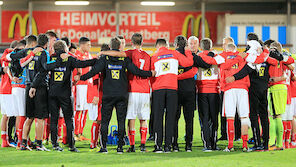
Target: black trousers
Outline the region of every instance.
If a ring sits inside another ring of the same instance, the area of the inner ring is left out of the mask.
[[[178,97],[177,92],[176,90],[168,89],[160,89],[162,90],[157,90],[153,92],[153,103],[154,121],[153,130],[155,134],[154,136],[155,138],[155,142],[157,147],[161,147],[163,142],[163,125],[164,109],[166,109],[165,120],[165,147],[171,147],[172,143],[172,138],[174,134],[175,121],[178,101]]]
[[[73,148],[75,144],[74,136],[73,135],[74,131],[73,120],[73,105],[72,101],[70,97],[63,97],[53,96],[49,96],[49,102],[48,100],[50,115],[51,113],[50,127],[51,133],[51,137],[52,145],[54,146],[58,146],[58,144],[57,140],[58,136],[57,131],[58,133],[58,121],[60,113],[60,109],[61,107],[64,116],[65,124],[66,122],[67,139],[70,148]]]
[[[193,125],[194,111],[196,108],[196,95],[195,90],[193,91],[178,91],[178,104],[175,122],[175,127],[173,139],[173,145],[178,145],[178,122],[180,118],[181,114],[181,109],[183,106],[183,113],[185,121],[185,125],[186,137],[185,136],[186,145],[192,145],[193,135]]]
[[[118,146],[120,147],[124,145],[125,124],[125,123],[127,111],[127,101],[128,103],[127,97],[123,96],[116,96],[114,97],[103,97],[102,102],[101,117],[102,115],[101,126],[101,134],[102,140],[101,138],[103,148],[106,148],[108,131],[109,124],[112,117],[112,113],[114,106],[116,110],[116,111],[118,126]]]
[[[209,148],[216,148],[217,139],[218,121],[218,117],[220,105],[220,97],[218,93],[198,93],[198,108],[199,116],[201,120],[201,128],[202,138],[204,145],[204,147]]]
[[[151,109],[149,123],[149,134],[151,137],[154,136],[153,127],[154,119],[153,104],[153,100],[152,102],[153,97],[153,93],[151,97],[152,98],[151,101]]]
[[[263,134],[262,137],[263,141],[263,145],[264,147],[268,147],[269,135],[269,130],[268,113],[268,109],[267,111],[268,105],[267,94],[267,90],[260,91],[256,89],[249,89],[250,112],[250,118],[254,141],[255,141],[254,146],[261,146],[260,128],[259,126],[258,117],[259,115]]]

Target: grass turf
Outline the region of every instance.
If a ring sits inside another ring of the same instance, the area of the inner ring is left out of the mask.
[[[139,127],[139,122],[136,123],[136,143],[137,153],[125,153],[121,155],[116,155],[116,146],[108,146],[109,154],[100,154],[95,152],[99,150],[90,151],[88,141],[76,142],[76,147],[82,152],[78,153],[72,153],[66,150],[63,152],[56,152],[18,151],[13,148],[0,148],[0,166],[56,166],[54,167],[63,166],[125,166],[130,167],[137,166],[167,166],[171,167],[176,166],[207,166],[216,167],[221,166],[225,167],[230,166],[248,166],[252,167],[257,166],[266,166],[270,167],[277,166],[292,166],[296,165],[296,149],[290,149],[282,151],[266,152],[259,152],[243,153],[241,149],[241,142],[235,142],[235,152],[227,153],[220,151],[206,153],[202,152],[202,143],[200,135],[200,129],[197,112],[196,112],[194,128],[193,152],[189,153],[184,151],[185,143],[183,136],[184,136],[184,120],[182,116],[179,125],[179,135],[180,151],[179,153],[159,154],[152,153],[154,142],[147,142],[147,147],[148,153],[140,153],[138,146],[140,142]],[[90,131],[92,122],[88,120],[85,128],[84,133],[87,138],[90,138]],[[227,142],[225,141],[219,141],[218,146],[222,149],[226,148]],[[114,112],[110,125],[116,125],[116,115]],[[34,124],[31,131],[31,139],[34,139]],[[51,145],[46,146],[51,149]],[[127,149],[128,145],[123,148]]]

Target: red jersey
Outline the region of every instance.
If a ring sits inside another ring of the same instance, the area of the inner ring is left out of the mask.
[[[285,61],[285,57],[283,61],[278,62],[278,64],[274,66],[270,66],[269,68],[269,72],[270,78],[277,77],[281,77],[284,73],[284,64],[290,64],[294,63],[294,59],[293,58],[289,56],[288,58],[287,56]],[[279,84],[286,84],[286,81],[281,81],[277,82],[271,82],[270,81],[269,86],[271,86]]]
[[[75,54],[77,58],[77,59],[82,60],[87,60],[92,58],[90,54],[87,52],[84,53],[84,54],[77,49],[75,53]],[[82,72],[81,75],[83,75],[90,71],[90,67],[85,67],[87,68],[81,68]],[[77,82],[77,85],[88,85],[88,81],[86,81],[88,80],[84,81],[81,80]]]
[[[99,95],[99,74],[96,75],[92,78],[90,80],[88,84],[87,93],[87,103],[92,103],[94,97],[98,97]]]
[[[171,50],[165,47],[162,47],[158,49],[158,51],[152,56],[151,61],[151,70],[155,70],[156,72],[156,76],[151,79],[152,87],[153,91],[161,89],[170,89],[177,90],[178,88],[178,69],[179,65],[183,66],[184,67],[192,66],[193,64],[193,56],[191,52],[192,51],[186,50],[185,52],[185,56],[177,51],[175,50]]]
[[[150,71],[150,63],[151,59],[150,55],[145,52],[145,51],[137,49],[135,49],[131,50],[125,51],[126,54],[139,69],[147,71]],[[130,73],[128,73],[129,87],[129,92],[144,93],[150,93],[150,79],[148,78],[144,78],[136,76]]]
[[[236,88],[241,89],[245,89],[248,91],[250,84],[249,76],[247,76],[240,80],[237,80],[231,83],[226,83],[225,79],[228,77],[232,76],[238,72],[244,67],[246,63],[244,59],[240,56],[237,54],[240,52],[221,52],[223,53],[219,55],[225,58],[225,63],[224,63],[220,65],[221,79],[221,90],[226,91],[230,89]]]
[[[292,98],[296,98],[296,81],[293,81],[292,78],[295,76],[293,72],[291,73],[291,85],[290,83],[291,87],[291,96]]]
[[[4,74],[2,75],[1,75],[0,92],[0,94],[11,94],[12,87],[10,78],[9,78],[8,74]],[[10,61],[10,60],[7,59],[7,55],[13,51],[11,48],[8,48],[7,50],[6,48],[0,60],[2,67],[4,67],[8,66],[8,65]]]

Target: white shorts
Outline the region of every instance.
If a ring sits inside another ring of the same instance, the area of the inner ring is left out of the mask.
[[[248,91],[244,89],[237,89],[233,88],[235,89],[231,89],[224,92],[223,107],[223,116],[230,117],[235,117],[236,111],[237,111],[239,116],[242,117],[249,117],[249,102]]]
[[[128,103],[127,114],[126,119],[136,119],[138,116],[138,119],[143,120],[149,120],[150,116],[150,93],[134,93],[130,92],[129,95]]]
[[[98,105],[95,105],[91,103],[88,103],[88,109],[89,119],[94,121],[97,120],[98,114]]]
[[[296,116],[296,98],[292,98],[291,100],[291,104],[293,107],[293,112],[294,114],[292,115]]]
[[[89,86],[85,85],[77,85],[76,98],[76,109],[77,111],[88,110],[87,97],[87,87]]]
[[[26,105],[25,98],[25,88],[13,87],[12,90],[12,95],[14,100],[13,101],[13,106],[11,108],[12,112],[11,110],[11,116],[25,116],[25,109]]]
[[[12,107],[14,104],[13,105],[14,100],[13,99],[13,95],[11,94],[2,94],[1,97],[1,112],[3,115],[12,116],[13,116]]]
[[[285,111],[282,115],[282,120],[284,121],[288,121],[293,120],[294,112],[294,106],[292,105],[292,101],[291,104],[287,104],[286,106],[286,110]]]

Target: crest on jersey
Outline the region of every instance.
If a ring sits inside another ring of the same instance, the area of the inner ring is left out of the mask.
[[[64,73],[62,72],[55,72],[54,75],[54,81],[62,81],[63,79],[63,77]]]
[[[170,66],[168,62],[164,62],[163,64],[162,62],[162,71],[169,71],[170,70]]]
[[[112,79],[117,79],[118,80],[120,76],[120,71],[118,70],[111,70]]]

